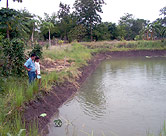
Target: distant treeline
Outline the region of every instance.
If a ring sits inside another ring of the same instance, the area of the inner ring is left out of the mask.
[[[20,38],[27,42],[32,43],[37,40],[38,41],[44,41],[48,39],[51,46],[51,40],[54,39],[63,40],[67,42],[71,42],[75,40],[80,41],[90,41],[113,40],[115,39],[120,40],[139,40],[146,39],[144,40],[163,39],[166,37],[166,7],[163,7],[160,11],[159,18],[158,18],[152,22],[148,20],[140,19],[135,19],[132,14],[127,13],[122,16],[117,24],[110,22],[102,22],[101,18],[99,13],[102,13],[102,8],[103,4],[105,4],[104,0],[76,0],[72,8],[72,13],[70,5],[62,3],[59,4],[59,11],[58,11],[50,16],[46,13],[44,15],[44,19],[38,16],[28,12],[26,9],[17,11],[13,9],[5,8],[0,9],[0,37],[11,39],[16,38]]]

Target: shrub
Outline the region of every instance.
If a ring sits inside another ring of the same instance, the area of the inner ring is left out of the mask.
[[[35,54],[39,57],[42,58],[42,52],[43,54],[42,49],[42,48],[39,44],[35,44],[37,45],[34,45],[34,47],[32,51],[31,51],[29,55],[34,54]]]
[[[6,76],[13,75],[17,75],[19,76],[24,75],[25,71],[23,70],[25,70],[23,65],[25,61],[24,50],[24,42],[23,42],[19,39],[14,39],[10,41],[7,39],[5,39],[2,44],[3,44],[2,46],[3,54],[1,58],[3,58],[0,60],[2,60],[4,65],[2,67],[2,74]]]
[[[49,44],[48,43],[45,45],[46,49],[48,49],[49,48]]]

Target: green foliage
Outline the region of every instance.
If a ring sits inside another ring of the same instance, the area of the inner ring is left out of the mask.
[[[27,79],[23,77],[21,78],[11,77],[7,77],[9,78],[3,78],[4,81],[3,82],[2,86],[4,91],[2,92],[4,93],[0,93],[0,134],[1,136],[1,134],[6,136],[8,134],[6,133],[13,135],[11,136],[16,136],[18,135],[20,130],[23,129],[25,129],[25,124],[24,124],[22,119],[20,118],[22,117],[17,111],[24,103],[30,100],[34,97],[34,94],[38,92],[38,85],[36,82],[32,85],[29,85],[28,87]],[[28,135],[37,136],[37,127],[32,126],[31,129],[31,133],[30,131]],[[23,136],[27,135],[27,132],[25,130],[22,134],[22,136]],[[0,83],[1,85],[1,81]]]
[[[69,33],[70,35],[69,31],[75,26],[76,26],[76,21],[73,15],[73,14],[70,13],[70,6],[66,4],[61,3],[59,4],[59,8],[60,8],[58,12],[58,16],[59,20],[60,20],[58,24],[58,28],[61,34],[61,39],[65,40],[69,40]]]
[[[24,43],[19,39],[14,39],[10,41],[7,39],[3,41],[3,47],[2,45],[3,50],[3,54],[2,59],[4,64],[3,67],[2,74],[6,76],[12,75],[21,76],[25,74],[24,67],[23,65],[25,61],[24,50]]]
[[[38,86],[37,82],[32,83],[34,84],[29,84],[28,88],[27,88],[26,92],[25,96],[26,94],[26,98],[28,101],[32,99],[34,95],[34,92],[35,94],[38,90]]]
[[[79,16],[80,23],[81,21],[84,25],[85,23],[85,26],[89,26],[90,28],[90,26],[100,22],[101,21],[101,17],[100,17],[99,13],[102,13],[102,5],[105,4],[104,0],[76,0],[74,4],[74,9],[75,7],[76,12]]]
[[[86,29],[83,25],[80,25],[76,26],[72,29],[70,30],[69,35],[69,42],[71,42],[75,40],[79,41],[78,42],[82,41],[82,40],[84,37],[86,33]]]
[[[2,71],[2,67],[3,63],[2,56],[3,55],[2,52],[3,54],[2,47],[3,35],[2,36],[0,32],[0,71]],[[1,85],[1,81],[0,83],[0,93],[2,89]],[[1,79],[0,78],[0,80],[1,80]]]
[[[100,23],[102,24],[98,24],[95,28],[93,32],[93,37],[95,37],[96,41],[100,40],[104,40],[111,39],[111,33],[109,31],[108,23]]]
[[[30,33],[30,23],[32,16],[28,15],[30,14],[25,14],[25,12],[20,12],[13,9],[3,8],[1,9],[0,10],[0,32],[4,35],[6,35],[6,38],[10,39],[17,38],[15,37],[20,38],[27,39],[28,37],[28,33]]]
[[[49,44],[48,43],[45,45],[46,49],[48,49],[49,48]]]
[[[139,41],[137,40],[142,40],[142,36],[141,35],[137,35],[134,39],[134,40]]]
[[[62,40],[60,40],[57,42],[61,45],[65,42]]]
[[[16,107],[20,107],[23,103],[25,98],[24,97],[23,92],[24,94],[23,90],[24,92],[24,88],[22,87],[18,88],[15,92],[15,96],[16,104],[15,103]]]
[[[38,45],[40,44],[35,44],[32,50],[29,55],[34,54],[35,54],[40,58],[42,58],[42,52],[43,54],[42,50],[42,46]]]
[[[155,35],[162,40],[163,40],[166,35],[166,28],[164,24],[162,23],[162,19],[159,19],[157,20],[152,23],[153,31],[155,31]]]
[[[86,26],[91,36],[91,41],[92,39],[92,30],[95,25],[101,22],[101,18],[99,14],[103,12],[102,9],[102,5],[105,4],[104,0],[76,0],[74,4],[74,7],[76,11],[76,13],[78,17],[79,22],[85,26]]]
[[[53,24],[53,28],[52,26],[50,33],[50,38],[60,36],[59,28],[57,26],[57,19],[56,21],[57,16],[54,12],[50,17],[49,14],[45,13],[43,14],[45,15],[43,20],[41,17],[37,17],[40,19],[38,19],[39,21],[39,25],[38,23],[40,30],[40,34],[39,32],[40,36],[39,38],[41,39],[44,38],[44,40],[49,39],[49,30],[47,26],[48,25],[44,23],[47,22],[49,22]]]
[[[70,11],[70,5],[64,4],[60,2],[59,6],[60,8],[58,12],[58,18],[60,19],[64,19],[69,15]]]
[[[120,18],[118,30],[119,30],[119,35],[120,39],[130,40],[134,40],[135,37],[140,34],[140,31],[145,28],[145,25],[146,27],[148,22],[146,20],[142,19],[134,19],[133,15],[128,13],[126,14]]]
[[[162,15],[166,16],[166,6],[161,9],[160,10],[160,15]]]
[[[60,51],[50,50],[45,50],[44,53],[44,57],[47,57],[55,60],[58,59],[64,59],[66,57],[70,60],[74,60],[72,61],[76,62],[77,67],[79,65],[87,64],[86,63],[86,61],[91,58],[90,50],[86,47],[78,43],[73,43],[71,48]]]

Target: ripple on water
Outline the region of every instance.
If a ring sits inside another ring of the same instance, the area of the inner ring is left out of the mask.
[[[152,58],[148,59],[142,58],[123,58],[119,59],[114,59],[103,61],[99,67],[96,70],[87,80],[83,85],[80,90],[74,98],[59,109],[59,117],[63,117],[72,122],[70,125],[66,125],[66,123],[60,128],[56,128],[50,124],[48,136],[72,136],[73,132],[79,136],[86,136],[85,132],[90,134],[93,130],[95,136],[99,136],[103,134],[107,135],[120,136],[147,136],[147,131],[153,132],[156,136],[162,127],[165,119],[166,119],[166,89],[166,67],[165,58]]]

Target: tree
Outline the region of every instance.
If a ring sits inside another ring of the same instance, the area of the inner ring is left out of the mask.
[[[12,30],[12,26],[15,24],[15,20],[16,16],[20,15],[19,14],[16,10],[3,8],[0,10],[0,27],[2,30],[0,31],[6,30],[6,35],[9,40],[10,36],[9,31]]]
[[[166,27],[166,5],[164,8],[160,9],[160,15],[164,15],[163,16],[160,20],[161,22],[160,23],[164,26]]]
[[[99,13],[103,13],[102,9],[102,5],[105,4],[104,0],[76,0],[74,4],[75,12],[79,19],[80,20],[78,20],[80,24],[82,24],[87,27],[90,32],[91,41],[93,40],[92,33],[93,29],[95,25],[101,22],[101,18],[99,14]]]
[[[18,11],[17,11],[13,9],[2,8],[1,10],[0,8],[0,29],[1,27],[0,32],[3,34],[7,33],[6,34],[6,36],[8,39],[16,37],[19,38],[21,38],[19,37],[23,38],[27,37],[28,32],[30,31],[29,26],[29,21],[30,21],[32,17],[27,15],[28,14],[23,14],[22,12]]]
[[[58,17],[59,19],[63,19],[67,17],[70,13],[70,5],[64,4],[60,2],[59,7],[60,8],[58,12]]]
[[[2,74],[6,76],[14,75],[15,76],[20,76],[25,74],[25,69],[23,65],[25,62],[25,57],[24,53],[25,49],[24,46],[24,42],[19,39],[15,38],[11,40],[11,41],[7,39],[3,40],[2,46],[3,50],[3,54],[2,58],[3,62],[2,70]]]
[[[161,9],[160,10],[160,15],[166,16],[166,6]]]
[[[9,4],[8,0],[6,0],[6,8],[10,7],[9,6],[9,5],[8,2]],[[15,1],[20,2],[22,2],[22,0],[13,0],[15,3]]]
[[[69,42],[73,42],[71,41],[76,40],[79,42],[82,41],[82,40],[86,33],[86,28],[82,25],[78,25],[76,26],[70,30],[69,35]]]
[[[106,22],[104,23],[103,23],[96,25],[95,29],[94,27],[93,37],[95,37],[96,41],[101,40],[110,40],[110,33],[108,29],[108,23]]]
[[[124,25],[119,25],[117,26],[118,34],[118,39],[120,40],[124,40],[127,34],[127,32]]]
[[[163,41],[166,34],[166,27],[165,27],[163,23],[162,25],[162,19],[158,19],[152,23],[153,25],[154,30],[156,34],[156,37],[161,38],[162,42]]]
[[[122,28],[125,30],[126,34],[122,36],[125,36],[123,38],[127,40],[131,40],[132,38],[132,32],[131,28],[133,25],[133,23],[134,19],[132,14],[126,13],[125,14],[125,15],[120,18],[119,23],[120,27],[119,27],[122,31]]]
[[[59,29],[61,33],[61,38],[64,38],[64,40],[68,40],[68,33],[70,30],[72,26],[72,22],[75,21],[71,19],[70,8],[70,6],[66,4],[64,4],[60,2],[59,6],[60,8],[58,12],[59,24],[58,22]]]
[[[115,23],[110,23],[112,22],[108,23],[107,22],[108,28],[108,30],[110,34],[110,39],[112,40],[117,39],[118,35],[118,31],[117,27]]]
[[[47,39],[49,39],[49,29],[46,28],[45,25],[43,25],[44,22],[48,22],[52,23],[54,27],[51,28],[50,35],[50,39],[52,39],[54,37],[60,37],[60,32],[59,28],[60,29],[58,25],[57,16],[54,12],[50,17],[47,13],[44,13],[45,16],[43,20],[42,18],[38,16],[39,23],[39,27],[40,33],[39,32],[40,36],[40,39],[43,38],[46,40]]]
[[[124,39],[129,40],[134,40],[137,35],[139,35],[141,30],[147,26],[147,21],[143,19],[134,19],[133,15],[128,13],[126,14],[120,18],[119,25],[121,26],[119,27],[122,31],[122,27],[124,29],[123,32],[125,29],[126,34],[122,36],[124,36]]]
[[[49,46],[51,46],[51,31],[54,27],[54,24],[50,22],[44,22],[42,25],[43,29],[47,29],[49,34]]]

